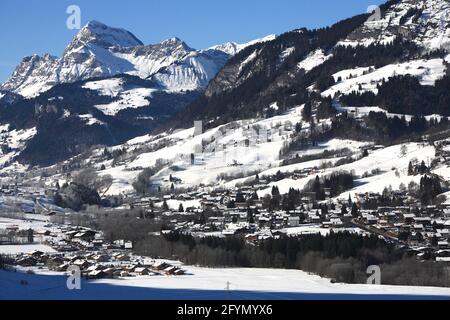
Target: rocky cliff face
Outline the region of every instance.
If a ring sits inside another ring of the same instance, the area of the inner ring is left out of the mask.
[[[390,1],[391,5],[385,9],[382,7],[380,12],[375,12],[373,17],[352,33],[344,40],[339,44],[352,46],[359,45],[382,44],[391,42],[396,38],[401,37],[412,41],[424,49],[429,50],[444,49],[448,51],[450,48],[450,3],[445,0],[397,0]]]

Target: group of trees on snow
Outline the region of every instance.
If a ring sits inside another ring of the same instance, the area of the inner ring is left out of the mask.
[[[410,257],[406,253],[395,248],[393,244],[387,243],[375,235],[369,236],[347,233],[333,233],[323,236],[319,234],[304,235],[296,237],[282,236],[278,239],[270,238],[260,242],[256,245],[250,245],[241,237],[220,238],[210,237],[198,238],[173,232],[160,237],[149,236],[136,243],[135,248],[139,254],[181,259],[185,263],[189,264],[216,267],[246,267],[299,269],[332,278],[334,281],[352,283],[365,283],[367,279],[366,269],[369,265],[380,265],[383,271],[382,283],[400,285],[427,285],[450,286],[444,265],[426,261],[422,262]]]
[[[390,77],[387,81],[383,79],[382,83],[378,87],[378,95],[371,92],[353,92],[343,96],[339,99],[346,105],[359,107],[362,106],[378,106],[391,113],[421,116],[436,114],[444,116],[450,116],[450,90],[447,89],[450,87],[450,76],[446,75],[442,78],[437,80],[434,86],[422,85],[417,77],[406,75]]]
[[[94,169],[90,168],[79,171],[76,175],[73,176],[72,181],[61,186],[57,182],[57,190],[54,196],[54,201],[55,205],[66,208],[69,208],[78,211],[83,209],[85,205],[99,205],[101,204],[108,205],[102,202],[102,198],[112,185],[113,181],[112,177],[109,175],[102,175],[100,177]]]

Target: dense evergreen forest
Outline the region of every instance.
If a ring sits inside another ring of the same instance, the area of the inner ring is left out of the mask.
[[[391,113],[421,116],[436,114],[446,116],[450,116],[450,76],[446,75],[441,79],[437,80],[434,86],[421,85],[419,81],[416,77],[407,75],[403,76],[396,76],[382,82],[378,89],[377,95],[371,92],[353,92],[340,98],[343,105],[360,107],[365,106],[378,106]]]

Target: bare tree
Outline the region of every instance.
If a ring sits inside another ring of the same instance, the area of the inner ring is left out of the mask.
[[[73,178],[72,182],[78,184],[91,188],[95,188],[96,184],[97,177],[98,177],[97,173],[94,169],[90,168],[87,168],[77,173]]]

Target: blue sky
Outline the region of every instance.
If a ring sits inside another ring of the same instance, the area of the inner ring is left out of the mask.
[[[93,1],[77,0],[42,0],[38,1],[20,0],[0,0],[0,82],[5,81],[23,57],[28,55],[48,53],[59,56],[75,34],[77,30],[67,30],[66,25],[67,15],[66,10],[69,5],[75,4],[81,8],[81,21],[84,26],[89,20],[97,20],[111,26],[121,27],[130,31],[146,44],[159,42],[165,39],[176,36],[180,38],[193,48],[204,48],[216,44],[229,41],[244,42],[273,33],[278,34],[300,27],[314,28],[329,25],[340,20],[366,11],[369,6],[386,2],[382,0],[279,0],[275,1],[257,0],[131,0],[124,1],[98,0]]]

